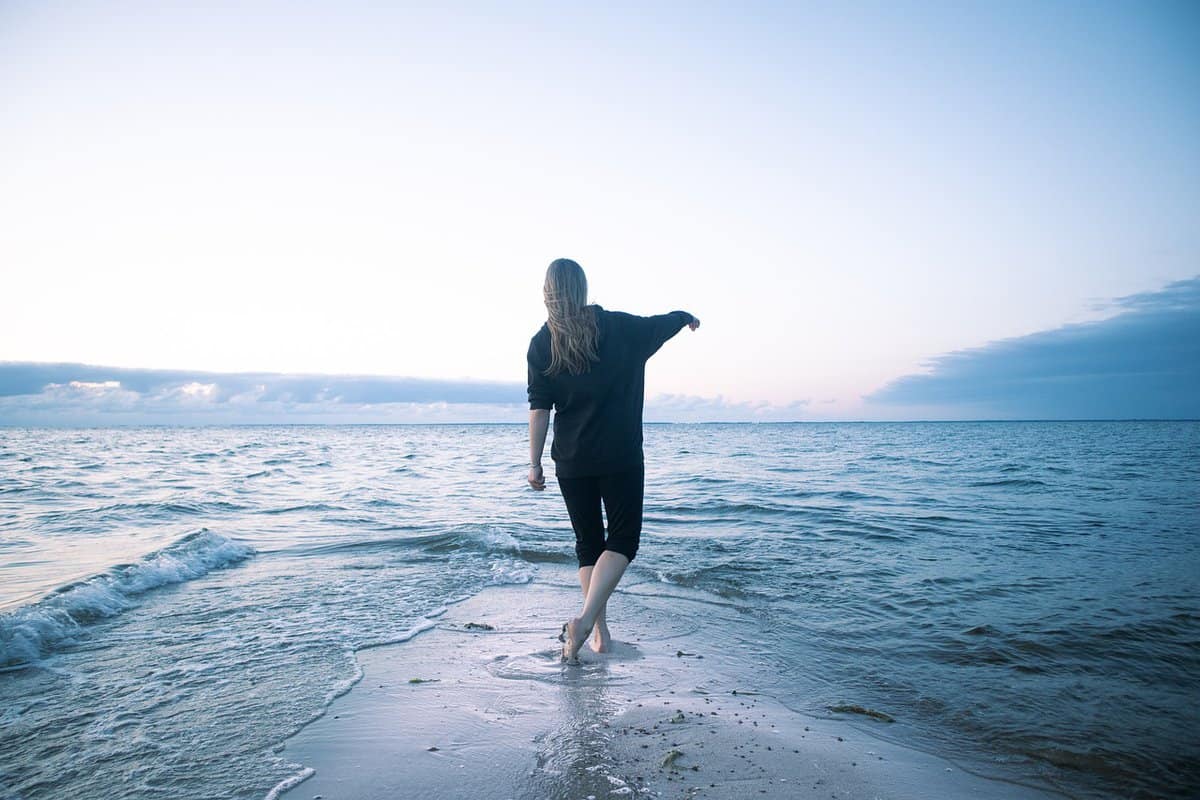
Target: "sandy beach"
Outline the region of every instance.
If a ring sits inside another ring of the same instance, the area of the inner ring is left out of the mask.
[[[737,611],[699,598],[688,601],[649,594],[619,593],[609,608],[617,643],[608,655],[583,648],[581,667],[561,665],[555,636],[565,612],[577,599],[565,584],[495,587],[449,608],[432,628],[407,642],[360,651],[361,681],[331,705],[326,714],[287,742],[281,755],[296,764],[296,777],[276,788],[275,795],[291,798],[604,798],[608,797],[737,798],[1036,798],[1053,796],[1026,786],[973,774],[945,759],[905,745],[892,724],[859,709],[818,718],[793,711],[758,690],[753,655],[720,646],[722,626],[737,625]]]

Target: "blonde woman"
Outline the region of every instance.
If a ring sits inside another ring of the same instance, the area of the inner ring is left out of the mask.
[[[556,477],[575,533],[580,583],[585,597],[582,611],[562,626],[562,660],[577,665],[579,652],[589,633],[593,633],[593,651],[607,652],[612,642],[605,618],[607,601],[637,552],[640,540],[644,486],[642,418],[645,362],[685,325],[696,331],[700,322],[683,310],[646,318],[587,304],[587,279],[580,265],[570,259],[556,259],[547,270],[543,293],[549,319],[532,339],[527,353],[530,449],[529,485],[537,491],[545,488],[542,457],[552,407],[555,411],[555,434],[551,454],[556,466]],[[602,505],[608,520],[607,539],[601,513]]]

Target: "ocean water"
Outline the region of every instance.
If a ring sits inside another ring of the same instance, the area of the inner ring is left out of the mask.
[[[896,716],[885,735],[952,758],[970,769],[1051,787],[1073,797],[1194,797],[1200,781],[1200,423],[1185,422],[647,425],[647,512],[641,551],[622,586],[634,593],[705,595],[737,609],[743,624],[729,636],[754,655],[756,685],[803,713],[824,714],[829,704],[858,703]],[[573,583],[572,534],[552,479],[545,494],[526,488],[524,426],[149,428],[66,430],[0,429],[0,798],[266,797],[300,771],[280,754],[282,743],[358,680],[357,649],[419,636],[448,606],[493,584]]]

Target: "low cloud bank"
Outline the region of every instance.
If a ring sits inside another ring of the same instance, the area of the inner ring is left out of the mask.
[[[0,363],[0,424],[30,425],[359,423],[364,422],[469,422],[518,421],[526,387],[516,383],[456,381],[368,376],[293,375],[266,373],[220,373],[120,368],[73,364],[15,363]]]
[[[1114,300],[1115,316],[1103,320],[1067,326],[939,356],[929,363],[929,372],[899,378],[864,399],[880,414],[901,418],[979,419],[1200,419],[1200,276],[1170,284],[1160,291],[1138,294]]]

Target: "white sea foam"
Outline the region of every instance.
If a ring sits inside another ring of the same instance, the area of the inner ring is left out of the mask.
[[[264,800],[277,800],[285,792],[298,785],[315,774],[315,770],[308,767],[303,767],[299,772],[285,779],[272,788],[265,796]]]
[[[525,562],[509,561],[493,561],[490,566],[492,577],[490,581],[490,585],[525,584],[531,582],[534,578],[535,573],[534,566]]]
[[[398,644],[409,641],[421,633],[436,627],[437,623],[432,619],[440,616],[445,613],[446,608],[441,608],[432,613],[420,622],[398,636],[389,638],[381,641],[371,643],[370,647]]]
[[[484,544],[495,550],[504,550],[516,553],[521,553],[521,545],[518,539],[509,531],[501,527],[488,525],[482,530],[480,537]]]
[[[61,643],[71,640],[89,623],[118,614],[137,604],[139,596],[153,589],[194,579],[244,560],[253,554],[253,548],[203,528],[145,557],[136,563],[117,566],[102,574],[61,588],[37,602],[0,616],[0,668],[37,661]]]

